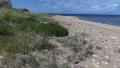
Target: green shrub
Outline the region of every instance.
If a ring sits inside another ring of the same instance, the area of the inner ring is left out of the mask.
[[[21,31],[26,31],[33,32],[33,31],[35,28],[36,24],[33,22],[25,21],[21,23],[16,24],[18,25],[15,27]]]
[[[15,31],[14,30],[10,25],[4,23],[0,23],[0,36],[8,36],[13,35]]]
[[[44,33],[49,35],[50,36],[55,36],[60,37],[69,35],[68,34],[68,30],[67,29],[63,27],[58,24],[50,23],[44,23],[34,22],[24,21],[23,23],[19,23],[17,26],[17,28],[23,31],[32,31],[38,33]]]
[[[69,35],[68,34],[68,30],[65,28],[57,24],[50,23],[44,24],[45,23],[41,23],[37,25],[35,29],[35,32],[39,33],[42,32],[47,34],[51,36],[55,36],[60,37]]]

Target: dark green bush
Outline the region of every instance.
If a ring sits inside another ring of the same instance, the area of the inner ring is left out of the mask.
[[[17,29],[18,28],[23,31],[32,31],[38,33],[44,33],[50,36],[54,36],[58,37],[67,36],[68,34],[68,30],[65,28],[57,24],[51,23],[42,23],[34,22],[24,21],[24,23],[21,23],[17,25]]]
[[[55,36],[60,37],[69,35],[68,34],[68,30],[65,28],[57,24],[51,23],[43,24],[45,23],[41,23],[37,25],[35,29],[35,33],[36,31],[38,33],[43,32],[51,36]]]

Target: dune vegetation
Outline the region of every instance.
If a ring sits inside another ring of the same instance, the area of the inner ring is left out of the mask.
[[[39,35],[44,34],[48,36],[57,36],[55,37],[67,36],[68,34],[68,33],[67,29],[59,25],[58,22],[55,21],[49,18],[49,15],[45,15],[41,14],[37,15],[27,12],[26,12],[22,10],[13,9],[9,9],[1,8],[0,11],[0,52],[5,52],[17,54],[15,53],[27,53],[32,50],[35,49],[28,46],[28,45],[35,38],[35,36]],[[44,48],[43,46],[42,48]]]
[[[80,36],[83,37],[83,38],[77,39],[77,37],[73,36],[68,36],[69,33],[67,29],[59,24],[59,22],[54,20],[52,17],[52,15],[42,14],[36,14],[25,11],[21,9],[14,9],[0,8],[0,68],[71,68],[71,63],[75,63],[76,64],[84,60],[88,57],[89,57],[93,54],[92,50],[92,46],[88,41],[84,39],[85,38],[84,34]],[[60,57],[61,57],[68,62],[62,63],[60,62]],[[61,47],[69,49],[67,51],[62,50],[62,48]],[[64,58],[62,57],[65,56]],[[67,54],[64,54],[65,53]],[[79,58],[76,58],[77,57]]]

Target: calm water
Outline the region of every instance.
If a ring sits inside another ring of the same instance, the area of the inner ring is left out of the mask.
[[[102,23],[107,24],[120,26],[120,15],[86,15],[88,14],[84,15],[72,14],[61,14],[63,15],[72,16],[76,16],[80,17],[80,19],[94,22]]]

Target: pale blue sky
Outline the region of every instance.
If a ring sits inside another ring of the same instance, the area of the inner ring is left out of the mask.
[[[31,11],[33,12],[46,13],[68,13],[83,14],[90,14],[88,13],[93,14],[119,14],[120,16],[120,0],[12,0],[12,3],[14,7],[21,8],[27,8]]]

